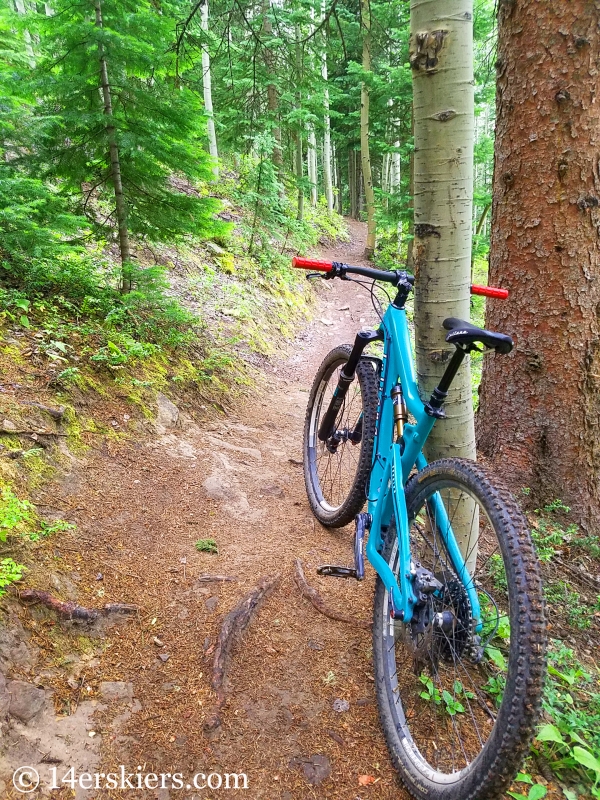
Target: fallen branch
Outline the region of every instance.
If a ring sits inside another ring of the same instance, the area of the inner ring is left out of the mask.
[[[239,580],[235,577],[223,575],[212,575],[206,574],[198,577],[196,579],[197,582],[233,582]]]
[[[279,582],[281,576],[277,574],[274,578],[264,576],[258,584],[224,619],[215,647],[213,663],[212,686],[217,695],[217,700],[211,712],[204,725],[205,732],[213,732],[221,726],[221,712],[226,702],[225,681],[231,655],[231,651],[234,641],[247,627],[252,617],[263,601]]]
[[[585,583],[593,589],[596,590],[600,589],[600,581],[593,576],[579,570],[564,561],[555,555],[554,559],[561,567],[565,569],[581,582]]]
[[[106,604],[102,609],[91,609],[78,605],[72,601],[62,601],[52,595],[48,592],[34,589],[25,589],[18,592],[19,599],[44,605],[57,613],[62,619],[93,622],[100,618],[115,614],[130,614],[137,613],[138,605],[119,603]]]
[[[371,630],[371,622],[361,620],[351,617],[329,608],[319,592],[308,584],[305,577],[300,559],[295,559],[295,580],[303,596],[307,598],[318,611],[330,619],[346,623],[367,630]]]

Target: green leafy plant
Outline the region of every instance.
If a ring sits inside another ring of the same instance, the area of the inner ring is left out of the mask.
[[[47,538],[58,532],[63,532],[76,529],[76,525],[59,519],[48,523],[44,521],[40,521],[40,527],[39,531],[36,531],[29,534],[30,541],[38,541],[43,538]]]
[[[540,800],[546,796],[548,791],[544,784],[534,783],[530,788],[527,795],[518,792],[510,791],[507,792],[508,795],[516,800]]]
[[[206,552],[218,554],[218,549],[216,540],[212,538],[207,538],[203,539],[200,539],[195,542],[195,548],[200,552]]]
[[[578,661],[573,651],[555,640],[550,647],[548,675],[543,701],[543,706],[546,717],[550,721],[540,726],[532,749],[543,756],[553,771],[564,781],[584,786],[588,794],[595,798],[600,798],[600,693],[598,689],[600,673],[587,671]]]
[[[17,564],[12,558],[5,558],[0,561],[0,596],[6,595],[6,587],[20,580],[26,570],[25,565]]]
[[[19,499],[8,486],[4,486],[0,491],[0,541],[6,541],[8,534],[14,532],[22,532],[34,519],[34,511],[33,506],[29,501]]]

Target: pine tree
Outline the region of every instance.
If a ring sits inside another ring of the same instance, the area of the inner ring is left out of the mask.
[[[177,240],[186,235],[206,236],[214,227],[215,200],[200,195],[193,182],[211,180],[211,165],[201,146],[203,117],[198,97],[175,81],[174,55],[168,51],[174,39],[174,19],[166,13],[159,15],[150,3],[131,0],[95,0],[93,16],[87,1],[57,3],[52,17],[40,16],[36,19],[43,55],[36,68],[33,87],[40,100],[37,112],[42,133],[29,161],[39,166],[45,179],[58,182],[64,195],[79,196],[79,208],[94,228],[111,237],[118,231],[124,290],[131,288],[130,235],[152,241]]]

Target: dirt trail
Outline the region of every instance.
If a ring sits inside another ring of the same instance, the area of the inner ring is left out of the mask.
[[[94,691],[101,680],[132,683],[134,696],[107,704],[96,714],[95,731],[101,738],[102,767],[107,773],[120,765],[153,773],[242,772],[248,776],[249,791],[173,790],[89,792],[85,796],[201,799],[242,795],[257,800],[305,800],[309,798],[403,798],[379,729],[373,688],[370,633],[326,619],[301,597],[293,579],[293,560],[301,557],[308,580],[335,606],[361,619],[370,619],[373,582],[357,583],[317,577],[313,568],[321,562],[350,563],[351,530],[327,531],[314,521],[306,499],[301,465],[302,428],[309,387],[323,356],[338,343],[351,342],[360,326],[376,322],[367,291],[338,281],[325,286],[314,319],[269,367],[265,391],[239,404],[221,420],[202,426],[191,424],[169,427],[167,407],[164,434],[151,442],[113,446],[89,455],[80,485],[63,487],[79,529],[72,542],[84,548],[81,559],[71,552],[71,564],[82,576],[77,589],[79,603],[134,602],[141,606],[141,616],[109,633],[109,646],[85,679]],[[234,651],[228,681],[229,694],[220,732],[209,739],[202,731],[215,697],[210,688],[211,654],[222,617],[265,575],[282,577]],[[321,255],[359,264],[364,246],[365,225],[351,224],[352,241]],[[194,542],[207,537],[217,540],[218,554],[196,552]],[[207,573],[235,577],[235,581],[208,583],[196,580]],[[334,711],[334,700],[349,701],[348,711]],[[359,785],[360,775],[377,779],[369,786]]]

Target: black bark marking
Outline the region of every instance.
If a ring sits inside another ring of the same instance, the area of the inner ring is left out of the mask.
[[[426,72],[434,72],[439,60],[438,56],[443,46],[448,33],[446,30],[435,30],[437,31],[417,33],[411,43],[410,53],[409,57],[411,68],[416,71],[423,70]]]
[[[439,238],[442,237],[437,228],[437,227],[428,223],[416,223],[414,226],[414,232],[416,237],[420,238],[424,238],[432,236]]]
[[[449,110],[439,112],[433,115],[433,119],[435,119],[441,122],[446,122],[452,119],[457,116],[457,112],[452,109],[447,109]]]

